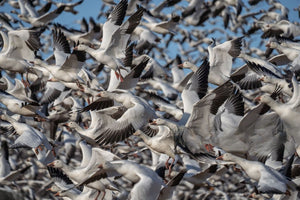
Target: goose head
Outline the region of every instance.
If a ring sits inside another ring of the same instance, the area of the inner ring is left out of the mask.
[[[234,161],[234,156],[233,155],[229,153],[226,153],[216,158],[219,160],[230,161]]]
[[[277,42],[271,41],[273,42],[270,42],[265,46],[272,49],[276,49],[279,45]]]
[[[272,78],[267,76],[262,76],[259,80],[265,83],[272,83]]]
[[[47,165],[47,166],[57,168],[63,168],[64,164],[61,160],[56,160],[52,162]]]
[[[154,120],[149,124],[154,125],[166,125],[166,126],[171,123],[173,122],[171,122],[161,118],[158,118]]]
[[[270,96],[265,94],[265,95],[260,96],[256,98],[255,99],[256,102],[261,102],[262,103],[269,104],[274,101]]]
[[[101,91],[100,94],[99,92],[97,96],[102,97],[110,97],[111,96],[111,92],[107,91]]]
[[[72,121],[70,122],[65,124],[65,126],[70,127],[68,128],[75,129],[79,127],[79,126],[76,122]]]
[[[178,67],[182,69],[182,68],[186,68],[191,69],[193,68],[194,64],[188,61],[184,61],[183,63],[178,65]]]
[[[53,184],[50,188],[46,189],[46,191],[57,192],[61,190],[58,186],[54,185]]]
[[[85,44],[80,44],[78,45],[74,48],[74,49],[78,51],[84,51],[90,48],[92,48]]]

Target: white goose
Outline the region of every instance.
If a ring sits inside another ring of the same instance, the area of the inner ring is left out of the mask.
[[[147,200],[155,200],[159,196],[160,190],[163,184],[162,180],[154,171],[147,167],[136,163],[132,161],[122,160],[116,161],[106,162],[102,165],[99,166],[100,170],[95,174],[107,174],[107,176],[121,176],[130,181],[135,183],[133,187],[130,192],[130,200],[138,200],[142,199]],[[93,175],[90,177],[93,178]]]
[[[175,144],[173,132],[167,127],[163,126],[159,126],[159,130],[157,134],[155,136],[151,137],[144,133],[143,131],[139,130],[133,134],[140,137],[141,137],[148,147],[153,151],[160,154],[165,154],[169,156],[169,158],[166,162],[165,164],[167,169],[169,169],[169,176],[171,173],[171,168],[175,161]],[[154,125],[158,123],[156,122],[162,119],[156,119],[150,124]],[[168,162],[170,158],[172,158],[172,162],[170,166],[168,166]]]
[[[88,165],[81,167],[79,167],[75,168],[67,165],[60,160],[56,160],[48,164],[48,166],[62,169],[70,179],[71,179],[76,183],[81,183],[85,181],[90,175],[95,173],[98,169],[98,166],[103,164],[107,161],[109,161],[118,160],[119,158],[113,154],[107,151],[105,151],[99,148],[93,148],[91,157],[90,157]],[[110,183],[105,180],[103,181],[98,180],[100,181],[95,182],[91,182],[85,185],[88,187],[98,190],[98,194],[96,198],[94,199],[97,199],[100,194],[100,192],[104,192],[103,198],[104,198],[106,191],[105,193],[106,188],[111,188],[108,184]]]
[[[232,67],[232,59],[239,56],[241,51],[242,41],[243,36],[238,38],[234,39],[223,43],[218,45],[215,44],[215,40],[214,39],[212,43],[208,48],[209,56],[210,70],[209,74],[208,81],[213,84],[220,85],[226,82],[230,78]]]
[[[155,112],[149,104],[141,98],[134,95],[130,92],[123,90],[116,90],[112,92],[104,91],[99,93],[99,96],[105,97],[106,101],[97,101],[93,103],[88,106],[89,109],[101,108],[101,104],[103,105],[107,104],[107,98],[115,100],[117,102],[122,103],[123,107],[110,107],[106,109],[97,111],[97,113],[94,113],[92,117],[92,123],[88,129],[84,130],[78,125],[72,124],[76,130],[80,131],[82,137],[88,141],[92,143],[107,144],[116,142],[121,141],[128,137],[136,131],[148,123],[148,120],[155,118]],[[126,108],[124,111],[124,107]],[[68,125],[70,126],[70,122]]]
[[[43,118],[45,118],[45,115],[41,112],[39,111],[40,107],[39,105],[33,104],[29,104],[28,102],[20,100],[9,94],[4,91],[0,91],[0,102],[7,107],[7,109],[14,113],[19,114],[25,116],[39,116]]]
[[[39,64],[50,72],[54,78],[51,80],[55,81],[59,80],[60,81],[69,83],[70,82],[79,82],[80,78],[78,74],[82,67],[84,63],[85,59],[85,54],[83,51],[73,50],[71,54],[70,51],[70,47],[66,38],[63,33],[59,30],[56,29],[52,31],[53,35],[54,48],[55,64],[56,65],[48,65],[47,63],[41,62],[37,64]]]
[[[50,23],[51,21],[57,17],[64,11],[65,7],[64,5],[61,6],[50,12],[44,14],[40,16],[37,16],[37,14],[35,10],[30,4],[31,3],[27,2],[25,4],[25,8],[28,12],[29,14],[25,15],[22,13],[18,15],[19,18],[24,21],[29,23],[33,26],[37,27],[41,27],[46,25]],[[21,4],[23,4],[22,1]]]
[[[2,69],[7,70],[13,72],[17,72],[22,74],[26,72],[30,65],[27,61],[33,61],[35,56],[34,51],[37,51],[41,46],[38,34],[38,32],[30,30],[16,30],[8,32],[8,37],[2,30],[0,33],[3,39],[4,44],[0,54],[0,64]],[[23,81],[23,75],[22,78]]]
[[[292,191],[296,190],[296,184],[289,180],[286,177],[275,170],[267,166],[262,163],[255,161],[250,161],[239,157],[229,153],[226,153],[221,156],[216,159],[218,159],[228,161],[232,161],[236,163],[241,166],[248,176],[258,182],[257,187],[258,191],[265,193],[286,193],[288,189],[292,190]]]
[[[85,51],[89,54],[99,62],[104,64],[114,70],[117,78],[122,80],[123,78],[120,71],[121,68],[125,70],[122,63],[120,59],[125,57],[124,51],[125,53],[126,46],[131,34],[136,27],[139,23],[141,19],[143,14],[144,8],[140,7],[133,15],[129,17],[127,21],[122,24],[122,22],[125,16],[127,7],[127,0],[121,0],[110,14],[107,20],[103,26],[103,39],[101,45],[99,49],[95,50],[86,45],[82,44],[78,45],[76,49]]]
[[[298,133],[298,131],[300,127],[298,122],[296,119],[300,116],[299,111],[300,99],[299,101],[300,88],[298,83],[294,76],[292,80],[294,90],[293,95],[287,103],[283,104],[281,104],[277,102],[272,98],[268,95],[263,95],[257,98],[260,102],[264,103],[271,107],[271,109],[275,111],[279,116],[283,122],[287,134],[292,137],[294,142],[297,153],[300,155],[300,137]]]
[[[49,142],[47,138],[43,133],[32,127],[24,123],[17,122],[14,118],[11,117],[6,114],[2,114],[0,119],[7,121],[12,125],[16,132],[16,133],[20,135],[15,141],[12,147],[17,147],[15,148],[22,147],[31,147],[38,156],[40,150],[41,152],[45,147],[48,151],[53,150],[52,146]]]

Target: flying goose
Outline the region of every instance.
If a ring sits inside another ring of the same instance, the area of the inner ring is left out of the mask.
[[[215,84],[216,85],[220,85],[226,82],[230,78],[232,66],[232,59],[239,56],[241,52],[242,41],[243,37],[239,37],[239,38],[234,39],[223,43],[218,45],[216,45],[214,39],[212,43],[208,48],[209,56],[210,70],[208,79],[209,83]]]
[[[255,161],[250,161],[239,157],[229,153],[226,153],[217,158],[218,159],[228,161],[232,161],[236,163],[241,166],[248,176],[256,181],[257,181],[257,188],[259,192],[269,193],[273,193],[277,194],[279,193],[283,194],[287,192],[288,188],[289,189],[293,191],[297,188],[296,184],[289,180],[286,177],[275,170],[267,166],[262,163]]]
[[[93,57],[99,62],[106,65],[115,71],[116,77],[121,80],[123,79],[120,69],[124,69],[122,62],[119,60],[125,57],[124,53],[129,39],[132,32],[138,25],[141,19],[143,14],[144,8],[141,7],[131,16],[123,23],[122,23],[125,16],[126,11],[127,7],[127,0],[121,0],[110,14],[107,20],[103,26],[103,37],[101,45],[99,49],[95,50],[91,48],[86,45],[81,44],[76,47],[76,49],[85,51]]]

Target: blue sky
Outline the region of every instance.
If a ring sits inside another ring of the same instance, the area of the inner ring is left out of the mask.
[[[90,16],[96,19],[102,5],[102,0],[86,0],[81,4],[75,8],[79,11],[77,15],[70,14],[65,12],[58,17],[55,21],[69,28],[79,28],[79,26],[76,22],[84,17],[88,20]],[[299,22],[298,13],[292,9],[300,5],[300,0],[281,0],[280,2],[284,5],[289,8],[289,20],[293,22]],[[178,44],[171,44],[169,48],[165,50],[171,58],[174,58],[179,51]],[[251,7],[249,12],[256,11],[262,9],[266,9],[267,5],[265,1],[261,1],[257,6]],[[214,27],[206,22],[204,26],[192,27],[184,27],[189,30],[194,29],[205,30],[209,30]],[[0,12],[9,12],[12,8],[5,2],[4,6],[0,7]],[[222,19],[219,17],[215,19],[218,23],[214,26],[223,28]],[[174,7],[166,8],[162,11],[167,14],[174,12]],[[226,30],[226,31],[231,37],[235,37],[242,36],[241,32],[236,34]],[[210,35],[210,37],[220,38],[227,39],[219,33]],[[175,6],[178,6],[184,7],[189,3],[185,1],[181,1],[181,2]],[[192,59],[199,57],[199,53],[196,52],[190,55]],[[95,22],[104,23],[106,19],[103,17],[99,20]],[[158,0],[155,0],[151,3],[157,5],[162,1]],[[185,50],[189,50],[189,44],[184,44]],[[252,36],[259,38],[261,33],[256,36]],[[243,2],[248,6],[247,0]],[[59,2],[69,2],[64,0]],[[175,37],[181,37],[179,34]],[[259,47],[264,49],[264,46]],[[177,12],[179,15],[180,13],[178,10]],[[241,13],[243,14],[246,12],[244,11]],[[55,6],[52,6],[52,10]],[[246,37],[245,40],[249,40]],[[117,0],[114,2],[118,2]]]

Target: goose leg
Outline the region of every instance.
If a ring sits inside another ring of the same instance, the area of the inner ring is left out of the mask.
[[[21,80],[25,87],[29,87],[30,86],[28,80],[24,80],[23,74],[21,74]]]
[[[95,199],[96,200],[97,200],[101,192],[99,190],[98,193]]]
[[[79,90],[84,92],[84,88],[77,79],[76,81],[76,85],[78,86]]]
[[[115,74],[118,80],[121,80],[119,81],[123,82],[123,78],[120,71],[120,68],[116,69],[119,71],[115,71]]]
[[[41,145],[40,145],[34,149],[35,153],[38,155],[39,154],[39,150],[43,151],[41,150],[43,150]]]
[[[173,163],[174,165],[175,160],[176,159],[172,158],[172,162],[170,166],[169,164],[169,172],[168,176],[170,177],[172,169]]]
[[[103,193],[103,198],[102,196],[101,200],[104,200],[106,194],[105,190]]]
[[[166,170],[167,169],[169,169],[169,165],[168,161],[170,160],[170,156],[165,163]]]

